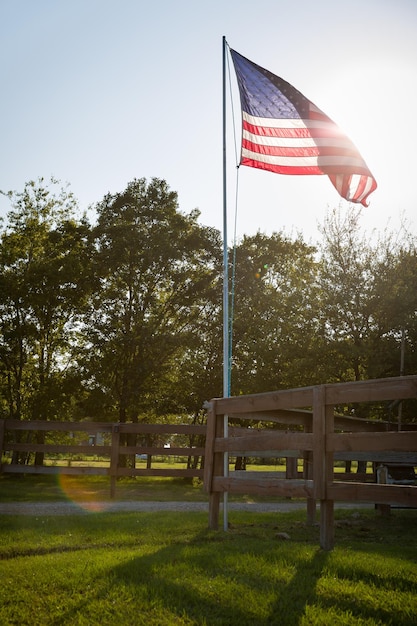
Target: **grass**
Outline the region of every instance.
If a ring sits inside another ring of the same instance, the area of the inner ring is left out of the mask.
[[[5,625],[87,625],[128,624],[156,626],[223,625],[227,626],[306,625],[388,625],[410,626],[417,623],[417,555],[415,533],[416,511],[396,510],[386,519],[372,511],[348,512],[337,510],[336,549],[326,554],[318,548],[318,527],[305,526],[305,513],[266,514],[234,512],[229,532],[207,530],[207,515],[199,513],[98,513],[68,516],[46,517],[0,515],[0,624]],[[287,533],[290,538],[283,541],[281,533]]]
[[[0,624],[67,625],[129,624],[154,626],[225,625],[229,626],[312,625],[410,626],[417,623],[417,579],[416,510],[393,509],[390,517],[379,516],[372,509],[356,511],[336,510],[336,547],[331,553],[319,550],[319,528],[305,525],[305,511],[281,514],[229,512],[230,532],[207,530],[207,513],[87,513],[64,516],[32,516],[0,515]],[[36,502],[40,501],[85,500],[109,500],[109,480],[101,477],[4,476],[0,476],[0,501]],[[116,500],[163,500],[204,501],[208,498],[197,480],[191,484],[179,479],[142,477],[117,481]]]

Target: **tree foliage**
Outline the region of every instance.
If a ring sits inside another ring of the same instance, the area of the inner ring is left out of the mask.
[[[69,375],[77,349],[77,329],[89,290],[89,227],[85,220],[76,220],[76,202],[71,193],[64,190],[53,180],[48,189],[42,180],[29,182],[21,193],[9,193],[13,208],[9,214],[9,222],[1,237],[0,260],[0,322],[1,326],[0,345],[0,364],[3,380],[2,389],[8,416],[19,419],[58,419],[66,417],[72,394]]]
[[[0,238],[0,416],[22,419],[89,419],[123,421],[184,419],[201,420],[204,401],[222,394],[222,246],[220,233],[199,223],[199,212],[181,213],[176,193],[161,179],[133,179],[122,192],[107,195],[95,205],[97,218],[93,225],[78,215],[77,203],[71,192],[56,181],[27,183],[22,192],[8,193],[12,207]],[[232,394],[251,393],[316,384],[417,373],[417,263],[416,240],[404,229],[398,233],[385,232],[378,236],[362,233],[358,208],[332,210],[324,220],[318,247],[307,244],[301,236],[291,237],[282,232],[243,237],[229,257],[236,260],[228,275],[234,277],[229,296],[233,314],[232,337]],[[413,419],[412,410],[404,409],[404,419]]]
[[[219,241],[217,232],[197,224],[198,211],[186,216],[179,211],[176,192],[171,192],[164,181],[154,179],[149,183],[142,179],[131,182],[123,193],[107,196],[97,205],[98,221],[93,233],[96,246],[95,269],[99,282],[93,295],[86,325],[90,360],[87,364],[88,376],[92,386],[104,390],[119,421],[138,420],[140,414],[178,410],[172,382],[179,374],[177,363],[184,359],[188,351],[200,349],[207,314],[219,294]]]

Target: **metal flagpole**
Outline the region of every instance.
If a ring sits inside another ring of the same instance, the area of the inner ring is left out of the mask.
[[[229,397],[230,391],[230,381],[229,326],[229,295],[228,262],[227,219],[227,182],[226,167],[227,163],[226,154],[226,61],[227,47],[225,35],[223,38],[223,142],[223,397]],[[223,510],[224,530],[228,530],[228,493],[224,491],[223,500]],[[224,477],[228,476],[229,468],[229,456],[226,451],[224,454]],[[228,416],[224,414],[224,437],[228,438]]]

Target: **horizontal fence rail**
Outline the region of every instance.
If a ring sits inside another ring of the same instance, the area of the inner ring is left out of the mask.
[[[203,478],[202,460],[204,456],[206,427],[201,425],[177,424],[143,424],[96,422],[67,422],[7,420],[0,420],[0,450],[3,461],[0,467],[1,473],[28,474],[107,475],[111,480],[110,494],[114,497],[117,477],[154,476],[185,478]],[[151,465],[155,457],[160,458],[178,457],[188,465],[183,468],[156,468]],[[163,443],[167,441],[174,442],[179,436],[182,440],[180,444],[174,445]],[[82,465],[72,457],[85,457]],[[64,444],[59,439],[63,437],[67,440]],[[100,465],[91,458],[100,459]],[[22,435],[26,435],[26,441],[22,441]],[[55,438],[59,441],[47,441]],[[73,442],[78,438],[78,443]]]

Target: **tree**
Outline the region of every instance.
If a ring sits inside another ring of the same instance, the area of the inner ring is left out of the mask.
[[[186,353],[199,343],[198,336],[208,312],[219,292],[219,237],[217,231],[197,224],[198,212],[194,211],[187,215],[181,213],[178,207],[177,194],[169,189],[165,181],[140,179],[132,181],[122,193],[109,194],[97,206],[98,221],[95,230],[96,251],[95,271],[99,279],[99,287],[95,292],[86,323],[88,330],[88,356],[85,360],[86,378],[91,393],[99,393],[106,399],[107,415],[124,422],[170,413],[177,407],[172,387],[180,388],[183,384],[181,368]]]
[[[321,331],[324,341],[325,358],[329,364],[328,381],[359,380],[365,377],[368,354],[367,347],[374,322],[372,305],[376,272],[379,255],[365,235],[360,233],[359,221],[360,209],[351,206],[347,211],[333,210],[326,218],[321,230],[323,237],[320,271],[321,311]]]
[[[245,236],[236,251],[236,270],[233,333],[233,367],[232,384],[233,394],[258,392],[313,383],[314,377],[312,346],[317,328],[317,295],[315,250],[299,237],[293,240],[281,233],[276,233],[269,237],[258,232],[255,236]]]
[[[402,329],[407,329],[407,338],[414,330],[417,306],[416,293],[416,252],[414,239],[404,230],[394,234],[387,231],[378,237],[369,237],[360,231],[360,209],[351,206],[347,211],[334,210],[326,219],[322,228],[323,240],[320,268],[321,310],[321,334],[323,339],[320,359],[328,363],[328,382],[399,376]],[[386,415],[386,407],[375,408],[368,405],[361,408],[363,418],[368,413]],[[410,341],[410,357],[412,346]]]
[[[4,382],[2,391],[7,400],[6,416],[18,419],[61,419],[65,417],[65,409],[70,402],[68,395],[68,368],[76,350],[78,326],[89,288],[90,230],[86,219],[76,220],[77,203],[72,193],[60,187],[58,181],[52,180],[48,186],[41,179],[26,184],[22,193],[8,193],[12,206],[7,224],[1,235],[0,260],[0,364]]]

